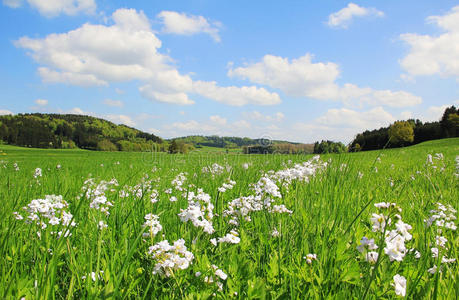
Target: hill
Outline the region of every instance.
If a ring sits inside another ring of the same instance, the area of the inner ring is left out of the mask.
[[[93,150],[114,151],[140,151],[154,148],[159,149],[164,148],[162,139],[155,135],[143,132],[125,125],[118,125],[106,120],[89,116],[68,114],[45,114],[36,113],[32,114],[21,114],[0,116],[0,142],[12,145],[28,147],[41,148],[69,149],[76,148]]]
[[[305,144],[286,141],[278,140],[272,140],[264,138],[254,139],[246,137],[223,137],[212,135],[214,136],[203,136],[196,135],[192,136],[188,136],[171,139],[179,142],[192,145],[197,149],[209,147],[217,148],[232,149],[248,148],[253,147],[271,148],[278,153],[288,153],[292,154],[297,153],[312,153],[314,148],[314,144]]]

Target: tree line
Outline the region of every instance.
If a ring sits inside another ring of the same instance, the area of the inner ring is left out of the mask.
[[[0,141],[7,144],[27,147],[42,148],[68,149],[77,148],[93,150],[110,151],[145,151],[153,149],[165,151],[162,139],[152,134],[146,133],[124,125],[117,125],[111,122],[101,119],[89,116],[66,114],[43,114],[36,113],[32,114],[21,114],[0,116]]]
[[[446,138],[459,137],[459,109],[454,106],[446,108],[440,120],[435,122],[428,122],[424,123],[417,119],[411,119],[404,121],[397,121],[389,126],[370,131],[366,131],[357,135],[348,147],[350,152],[373,150],[385,148],[395,148],[417,144],[425,141]]]

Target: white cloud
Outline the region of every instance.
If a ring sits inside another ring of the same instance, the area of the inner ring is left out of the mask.
[[[37,105],[42,106],[46,106],[48,104],[48,100],[44,99],[37,99],[34,101]]]
[[[443,115],[445,109],[449,107],[449,105],[443,105],[439,106],[431,106],[427,109],[425,113],[423,113],[420,117],[421,121],[426,122],[430,122],[439,121]]]
[[[265,115],[257,111],[253,111],[251,112],[244,112],[243,114],[246,119],[268,122],[279,122],[283,120],[285,116],[282,112],[278,112],[273,115]]]
[[[195,81],[188,75],[181,74],[173,64],[173,60],[169,56],[159,53],[162,44],[150,27],[150,22],[143,12],[132,9],[119,9],[112,14],[113,25],[95,25],[87,23],[76,29],[65,33],[51,34],[43,38],[35,38],[23,37],[16,41],[14,45],[27,49],[34,60],[42,66],[37,69],[44,83],[62,83],[80,86],[107,86],[113,82],[139,81],[140,85],[139,90],[142,96],[150,100],[181,105],[189,105],[195,103],[190,98],[189,94],[196,94],[212,100],[231,105],[239,106],[247,104],[268,105],[276,104],[281,102],[279,95],[254,86],[242,87],[231,86],[225,87],[218,86],[216,82]]]
[[[103,115],[102,117],[117,124],[123,124],[132,127],[134,127],[136,124],[129,116],[120,114],[120,115],[113,114]]]
[[[342,9],[337,12],[330,14],[328,20],[327,24],[331,27],[338,28],[347,28],[350,23],[351,23],[353,18],[358,17],[370,16],[377,17],[383,17],[384,13],[374,8],[365,8],[353,3],[349,3],[348,6]]]
[[[26,0],[29,5],[33,8],[38,10],[40,14],[41,14],[47,17],[55,17],[61,14],[72,15],[76,15],[80,13],[91,14],[95,13],[97,6],[94,0],[31,0]],[[3,4],[12,8],[17,8],[22,6],[23,2],[22,0],[3,0]]]
[[[124,104],[121,100],[105,99],[104,98],[103,102],[105,105],[115,107],[123,107],[124,105]]]
[[[222,25],[218,22],[214,22],[210,23],[207,19],[202,16],[188,15],[184,13],[180,13],[172,11],[162,11],[156,16],[160,19],[164,26],[161,30],[165,33],[168,33],[182,35],[192,35],[200,33],[204,33],[208,34],[217,42],[221,41],[219,34],[219,29]]]
[[[455,6],[446,14],[442,16],[431,16],[427,18],[427,21],[435,24],[446,32],[438,36],[422,35],[414,33],[408,33],[400,35],[401,40],[407,43],[411,47],[408,53],[400,62],[402,68],[410,74],[415,76],[418,75],[431,75],[438,74],[444,77],[454,77],[459,81],[459,6]]]
[[[76,107],[73,108],[65,112],[66,113],[70,114],[83,115],[88,115],[91,113],[85,112],[80,108]]]
[[[22,2],[24,1],[20,0],[3,0],[3,4],[11,8],[18,8],[22,6]]]
[[[328,110],[326,114],[320,117],[316,120],[318,124],[342,128],[352,128],[358,130],[365,130],[370,129],[377,128],[388,125],[396,119],[390,114],[381,107],[377,107],[368,111],[360,112],[352,110],[346,108],[336,109],[332,109]]]
[[[248,80],[255,83],[269,86],[269,87],[282,90],[286,95],[297,98],[308,98],[320,100],[337,100],[342,101],[347,104],[360,103],[376,106],[382,105],[393,107],[401,107],[417,105],[422,102],[421,98],[404,91],[377,90],[367,87],[361,88],[353,84],[347,83],[340,87],[336,82],[340,74],[339,68],[337,64],[329,62],[325,63],[312,63],[312,54],[307,54],[297,59],[288,60],[290,59],[271,55],[265,55],[261,62],[246,65],[245,67],[239,67],[234,69],[230,66],[228,73],[229,77],[237,77]]]
[[[294,97],[308,97],[320,99],[330,99],[335,95],[338,88],[335,82],[339,74],[339,70],[338,65],[329,62],[325,63],[312,63],[312,55],[308,53],[298,59],[288,60],[290,59],[271,55],[265,55],[261,62],[234,69],[230,69],[227,74],[231,77],[237,77],[250,80],[252,82],[267,85],[273,88],[280,89],[288,95]]]
[[[281,103],[281,100],[278,94],[270,92],[263,88],[259,88],[254,86],[248,86],[238,87],[234,86],[224,87],[219,86],[214,82],[197,81],[193,83],[193,88],[196,93],[212,100],[234,106],[242,106],[247,104],[266,105],[273,105]]]
[[[8,110],[0,109],[0,115],[13,115],[14,113]]]
[[[418,104],[422,103],[422,98],[414,95],[410,93],[403,91],[398,91],[394,92],[389,90],[378,90],[380,91],[375,91],[370,95],[374,99],[373,103],[379,104],[392,107],[401,107],[414,106]]]
[[[120,95],[124,94],[125,93],[124,90],[117,88],[115,88],[115,92]]]
[[[214,123],[218,125],[226,125],[227,123],[227,119],[222,117],[218,115],[212,115],[214,116],[210,116],[210,120]]]

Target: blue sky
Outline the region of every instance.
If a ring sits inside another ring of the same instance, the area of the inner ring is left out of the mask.
[[[349,142],[360,131],[388,125],[397,119],[418,118],[424,121],[438,120],[446,106],[459,105],[459,6],[453,1],[195,1],[21,0],[3,0],[0,9],[0,42],[2,53],[0,60],[0,79],[2,91],[0,114],[38,112],[89,114],[132,126],[167,138],[194,134],[260,137],[306,142],[327,139]]]

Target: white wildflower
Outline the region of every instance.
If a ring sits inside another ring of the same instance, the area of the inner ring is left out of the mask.
[[[405,297],[406,293],[406,278],[398,274],[396,274],[393,278],[394,281],[395,293],[400,296]]]

